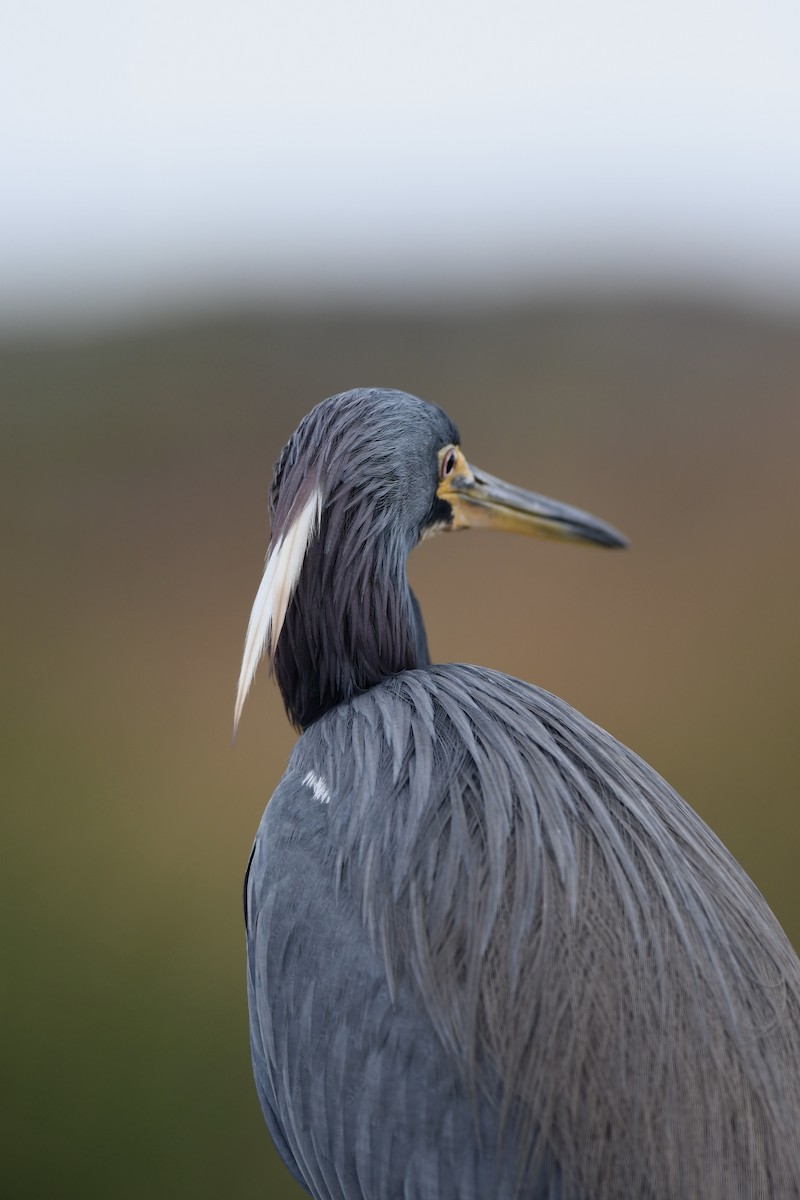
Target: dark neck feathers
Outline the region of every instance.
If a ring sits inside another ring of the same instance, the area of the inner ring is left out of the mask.
[[[405,568],[407,549],[389,526],[377,531],[367,525],[363,537],[352,527],[342,539],[325,513],[319,532],[311,541],[274,655],[274,671],[289,717],[302,730],[337,705],[346,702],[398,672],[428,664],[427,642],[419,606],[408,585]]]

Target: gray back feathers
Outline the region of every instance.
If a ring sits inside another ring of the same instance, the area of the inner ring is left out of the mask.
[[[443,412],[409,395],[371,388],[324,400],[301,424],[278,461],[271,497],[274,546],[248,629],[237,714],[265,644],[291,719],[304,730],[258,834],[246,886],[251,1032],[256,1081],[267,1121],[288,1166],[318,1199],[551,1200],[800,1199],[800,964],[759,892],[699,817],[642,761],[561,701],[522,682],[471,666],[429,666],[420,612],[406,581],[404,560],[423,532],[448,524],[437,493],[439,451],[459,438]]]
[[[762,897],[722,845],[691,809],[641,760],[558,699],[521,682],[473,667],[448,666],[405,672],[332,711],[308,730],[295,747],[287,774],[317,772],[330,790],[332,881],[358,904],[364,929],[383,960],[388,988],[411,985],[469,1094],[496,1104],[521,1161],[547,1147],[560,1167],[569,1191],[596,1199],[616,1197],[787,1197],[800,1195],[800,965]],[[335,951],[319,972],[336,972]]]

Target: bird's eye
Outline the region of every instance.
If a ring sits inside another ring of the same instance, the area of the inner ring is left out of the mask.
[[[457,461],[456,453],[454,448],[450,448],[443,457],[440,468],[440,478],[444,479],[453,473],[455,469]]]

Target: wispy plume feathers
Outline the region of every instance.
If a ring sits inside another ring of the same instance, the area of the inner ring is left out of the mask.
[[[238,685],[234,717],[234,737],[237,729],[244,703],[252,683],[258,664],[265,652],[273,656],[291,599],[298,581],[309,544],[318,527],[321,510],[321,491],[316,487],[284,535],[280,537],[269,556],[255,599],[248,624]]]

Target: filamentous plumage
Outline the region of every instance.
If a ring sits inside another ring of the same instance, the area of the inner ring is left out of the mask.
[[[405,557],[428,528],[444,526],[459,494],[442,482],[442,454],[459,436],[442,411],[402,393],[363,390],[327,400],[306,418],[278,462],[271,495],[275,546],[317,488],[321,515],[296,579],[272,660],[290,717],[304,730],[258,830],[245,885],[252,1053],[258,1094],[273,1138],[290,1171],[316,1200],[479,1200],[622,1200],[631,1197],[725,1200],[800,1196],[800,963],[758,890],[702,820],[638,757],[555,696],[484,667],[430,664],[419,609],[406,583]],[[614,531],[573,510],[558,509],[570,535],[614,545]],[[543,512],[541,498],[530,496],[529,511]]]

